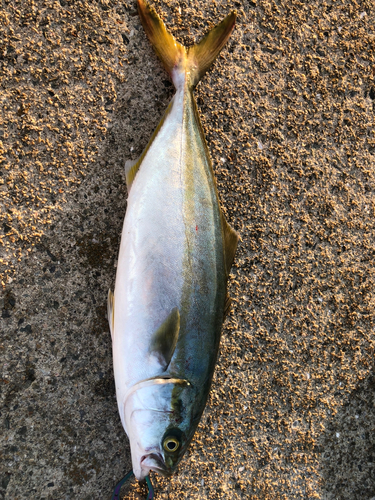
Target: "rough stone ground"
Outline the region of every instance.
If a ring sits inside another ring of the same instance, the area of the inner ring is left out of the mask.
[[[220,356],[209,402],[194,441],[174,479],[153,478],[158,499],[275,499],[368,500],[375,496],[374,254],[375,166],[375,18],[373,1],[221,0],[162,0],[156,7],[178,39],[190,44],[233,8],[238,10],[238,24],[227,47],[195,92],[216,171],[219,191],[226,216],[242,237],[231,279],[232,312],[224,327]],[[1,421],[0,492],[5,499],[109,499],[114,485],[130,466],[128,444],[118,417],[113,384],[110,337],[106,319],[106,291],[113,286],[121,227],[127,203],[123,163],[141,152],[173,94],[171,83],[153,52],[140,24],[134,1],[100,0],[0,0],[0,173],[2,294],[1,299]],[[144,499],[144,490],[134,482],[124,493],[125,498]]]

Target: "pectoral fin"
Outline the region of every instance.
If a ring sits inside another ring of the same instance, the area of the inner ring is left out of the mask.
[[[107,309],[107,313],[109,325],[111,336],[113,342],[114,330],[114,296],[111,290],[108,291]]]
[[[171,312],[163,323],[156,331],[151,339],[150,354],[156,357],[158,361],[164,370],[168,367],[174,352],[177,343],[180,327],[180,315],[177,307],[171,310]]]

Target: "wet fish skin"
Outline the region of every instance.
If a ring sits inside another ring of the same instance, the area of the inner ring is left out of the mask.
[[[126,173],[129,195],[120,248],[114,296],[109,292],[108,314],[113,344],[113,355],[117,402],[122,423],[130,441],[134,474],[141,480],[152,470],[167,475],[172,474],[185,452],[193,436],[206,403],[217,358],[221,329],[226,308],[226,283],[239,237],[225,220],[220,208],[212,166],[193,93],[194,88],[229,38],[235,22],[235,13],[230,14],[197,45],[186,49],[171,36],[154,10],[143,0],[138,0],[140,16],[146,32],[176,86],[176,93],[145,150],[136,162],[127,162]]]

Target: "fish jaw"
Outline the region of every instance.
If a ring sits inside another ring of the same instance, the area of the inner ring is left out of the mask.
[[[133,472],[138,480],[142,480],[149,474],[150,470],[160,473],[167,472],[164,459],[161,448],[159,443],[164,432],[164,427],[167,423],[167,414],[151,410],[134,410],[127,408],[125,409],[127,420],[127,431],[130,443]]]
[[[140,462],[134,463],[133,461],[133,471],[135,475],[138,480],[143,480],[152,471],[159,474],[169,478],[172,474],[172,472],[168,470],[165,464],[164,458],[160,451],[155,451],[146,455],[142,456]]]
[[[160,474],[166,477],[172,476],[172,472],[168,470],[165,464],[164,458],[160,450],[161,449],[156,449],[151,452],[145,455],[140,456],[137,454],[132,452],[132,462],[133,472],[136,478],[140,481],[145,479],[145,477],[149,475],[150,471]]]

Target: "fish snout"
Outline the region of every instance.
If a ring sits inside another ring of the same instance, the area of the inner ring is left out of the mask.
[[[151,470],[164,476],[171,476],[173,471],[169,471],[165,463],[164,458],[161,453],[157,452],[153,452],[142,456],[140,463],[141,470],[145,478],[149,474],[150,470]]]

